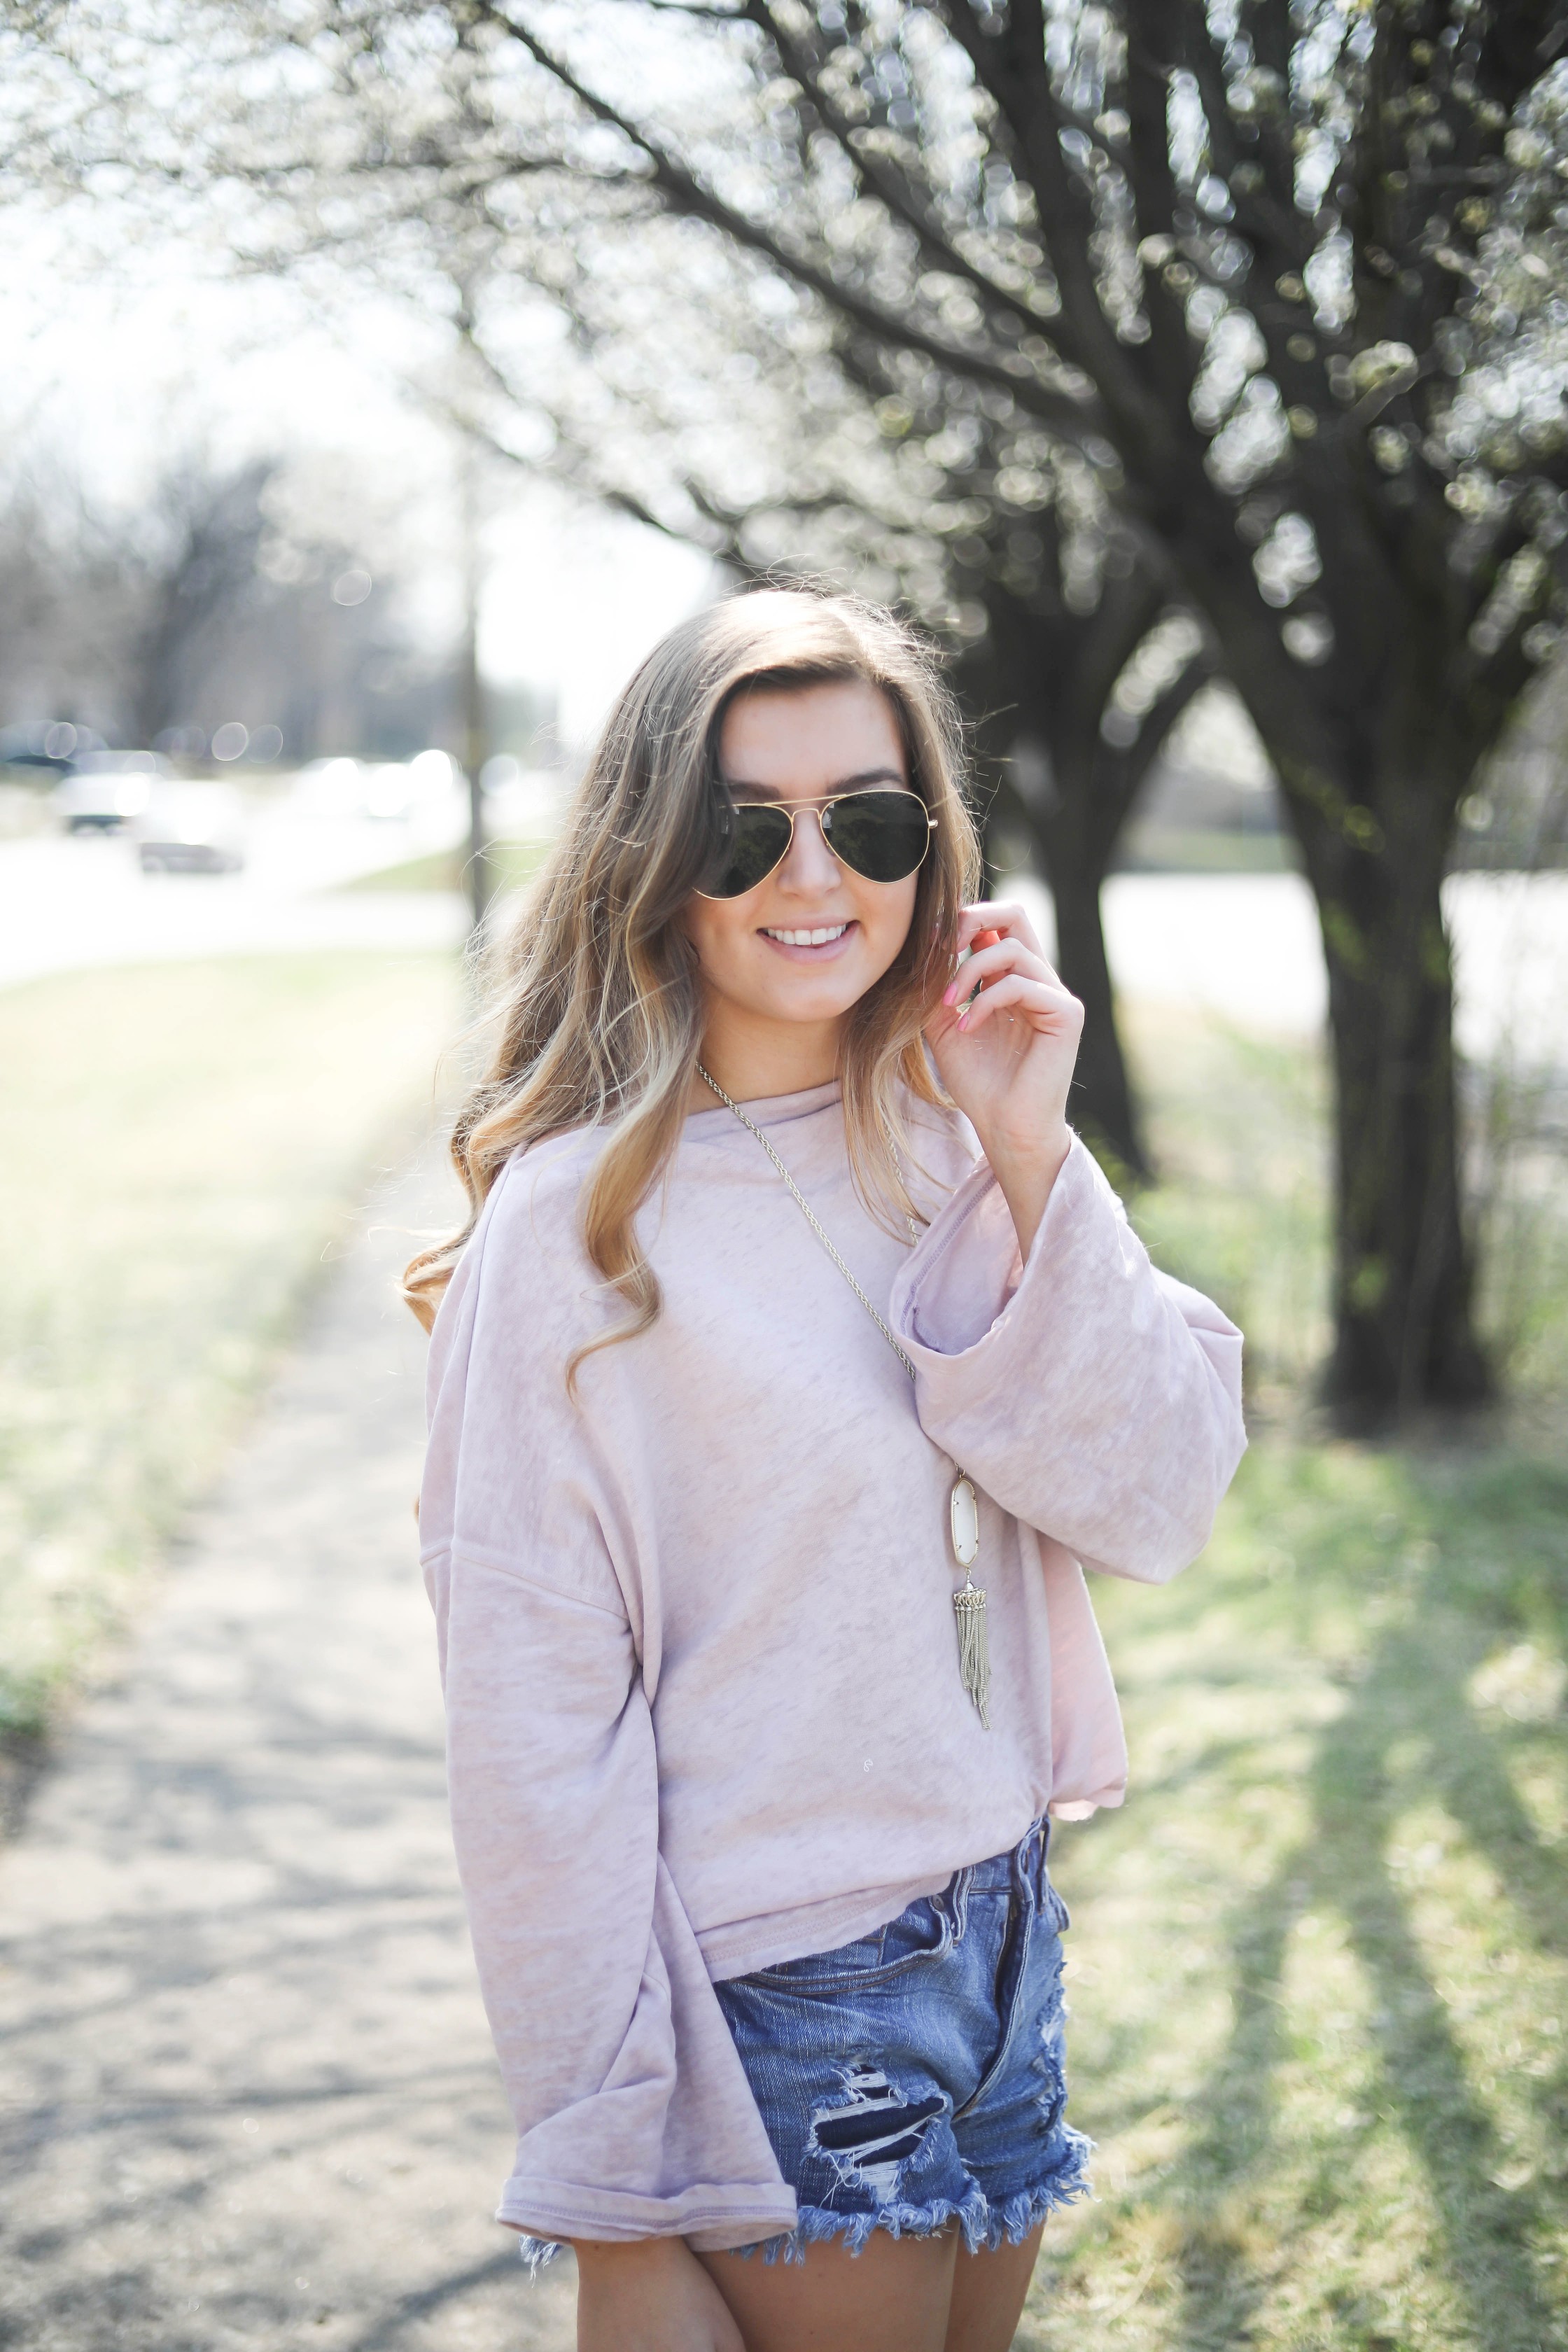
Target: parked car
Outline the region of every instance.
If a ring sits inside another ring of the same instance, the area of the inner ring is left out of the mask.
[[[89,751],[73,757],[69,770],[57,788],[53,803],[69,833],[116,832],[147,808],[155,784],[172,774],[168,761],[150,751]]]
[[[89,729],[71,722],[56,720],[14,724],[0,729],[0,769],[13,769],[46,782],[68,774],[79,756],[106,749],[103,738]]]
[[[143,872],[224,874],[240,871],[245,863],[244,805],[239,791],[223,782],[158,782],[152,787],[144,808],[135,815],[131,826]]]

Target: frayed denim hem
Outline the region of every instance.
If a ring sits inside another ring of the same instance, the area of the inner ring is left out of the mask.
[[[846,2214],[823,2207],[801,2206],[795,2232],[784,2233],[742,2251],[747,2256],[759,2252],[765,2263],[804,2262],[806,2245],[840,2237],[851,2256],[858,2254],[875,2231],[882,2231],[894,2238],[934,2235],[956,2218],[972,2250],[985,2229],[989,2207],[983,2192],[974,2186],[962,2201],[937,2200],[922,2205],[892,2203],[877,2210]]]
[[[843,2214],[823,2207],[801,2207],[795,2231],[732,2250],[745,2259],[759,2253],[765,2263],[804,2262],[806,2244],[841,2237],[851,2257],[859,2253],[873,2232],[882,2230],[893,2238],[931,2236],[957,2220],[969,2253],[1019,2243],[1046,2214],[1091,2193],[1085,2168],[1095,2143],[1067,2126],[1060,2159],[1047,2179],[994,2205],[975,2185],[962,2200],[938,2200],[924,2205],[897,2203],[870,2213]],[[563,2251],[563,2243],[523,2233],[519,2238],[519,2257],[533,2280]]]
[[[987,2227],[979,2243],[988,2252],[995,2252],[1004,2242],[1015,2245],[1020,2243],[1041,2220],[1053,2211],[1093,2193],[1085,2168],[1094,2148],[1094,2142],[1069,2128],[1064,2131],[1065,2145],[1058,2166],[1047,2179],[990,2208]],[[973,2252],[980,2248],[966,2237],[967,2250]]]
[[[803,2263],[807,2244],[841,2238],[849,2255],[858,2255],[872,2234],[880,2230],[894,2238],[932,2236],[957,2220],[967,2252],[995,2252],[1003,2243],[1018,2244],[1047,2213],[1091,2193],[1085,2168],[1094,2143],[1068,2128],[1058,2162],[1046,2179],[995,2204],[975,2185],[962,2200],[937,2200],[924,2205],[895,2203],[875,2211],[844,2214],[825,2207],[802,2206],[795,2230],[737,2251],[745,2258],[759,2252],[764,2263]]]
[[[545,2240],[527,2234],[521,2234],[519,2242],[520,2256],[531,2279],[537,2279],[541,2271],[554,2260],[563,2251],[563,2242]]]

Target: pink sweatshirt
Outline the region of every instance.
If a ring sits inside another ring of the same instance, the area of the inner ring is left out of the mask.
[[[1243,1448],[1239,1333],[1207,1300],[1154,1270],[1087,1150],[1075,1143],[1023,1268],[1008,1209],[963,1120],[912,1106],[916,1192],[933,1218],[916,1247],[874,1223],[852,1187],[837,1086],[747,1105],[918,1366],[911,1381],[824,1252],[756,1141],[723,1108],[689,1117],[668,1181],[638,1221],[665,1297],[651,1331],[587,1359],[573,1401],[564,1378],[572,1351],[626,1312],[586,1261],[578,1232],[579,1189],[603,1138],[579,1131],[514,1157],[493,1191],[436,1322],[430,1373],[431,1434],[421,1513],[425,1571],[440,1630],[455,1838],[484,1996],[521,2137],[499,2218],[542,2238],[681,2235],[706,2251],[790,2230],[795,2219],[711,1983],[851,1940],[1021,1837],[1035,1818],[1121,1802],[1127,1769],[1117,1704],[1079,1562],[1150,1582],[1170,1578],[1198,1553]],[[989,1593],[993,1728],[985,1731],[959,1679],[947,1504],[956,1462],[981,1492],[979,1582]]]

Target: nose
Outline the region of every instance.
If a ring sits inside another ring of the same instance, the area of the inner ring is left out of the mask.
[[[779,871],[779,881],[785,889],[803,895],[818,895],[836,885],[841,877],[841,869],[824,835],[818,813],[810,807],[795,810],[792,845]]]

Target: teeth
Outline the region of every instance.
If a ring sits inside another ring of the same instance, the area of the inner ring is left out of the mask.
[[[842,936],[848,927],[846,922],[837,925],[810,929],[790,929],[765,927],[765,934],[784,944],[802,946],[816,946],[828,943]]]

